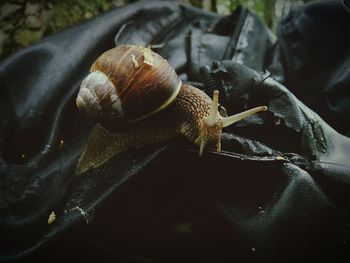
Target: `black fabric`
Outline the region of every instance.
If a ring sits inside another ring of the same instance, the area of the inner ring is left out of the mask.
[[[291,12],[282,22],[279,27],[278,33],[279,37],[279,44],[283,52],[284,64],[284,68],[286,72],[286,85],[294,94],[303,99],[306,104],[320,114],[322,118],[340,132],[348,136],[350,135],[349,112],[349,75],[349,58],[350,48],[349,44],[350,38],[349,32],[350,22],[350,6],[349,1],[324,1],[317,4],[310,4],[305,6],[302,10],[295,12]]]
[[[308,5],[294,12],[281,22],[277,42],[256,15],[242,7],[229,16],[224,17],[172,2],[141,2],[120,8],[50,37],[8,58],[0,64],[1,107],[0,116],[0,190],[0,259],[26,261],[100,260],[126,262],[156,261],[165,262],[250,262],[311,261],[326,259],[339,262],[348,259],[350,220],[349,216],[350,184],[350,139],[340,134],[349,132],[349,71],[346,63],[349,59],[349,41],[346,32],[350,20],[349,1],[329,1]],[[94,60],[104,51],[116,45],[129,43],[150,46],[170,62],[182,79],[210,92],[214,84],[221,90],[220,101],[230,114],[251,106],[268,105],[269,110],[225,130],[222,139],[222,154],[206,151],[203,157],[198,157],[198,149],[182,138],[127,151],[116,156],[103,167],[79,176],[74,175],[75,165],[94,124],[83,118],[76,109],[75,100],[80,83]],[[57,219],[48,225],[48,217],[53,210]]]

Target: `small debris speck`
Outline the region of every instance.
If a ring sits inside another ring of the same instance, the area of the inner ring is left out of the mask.
[[[265,214],[265,210],[260,206],[258,207],[259,211],[258,213],[261,214]]]
[[[274,120],[276,121],[274,122],[276,126],[280,125],[281,123],[281,119],[278,118]]]
[[[253,246],[251,249],[254,253],[256,250]]]
[[[26,154],[25,156],[24,152],[21,156],[21,158],[26,158]]]
[[[176,232],[184,234],[189,234],[193,232],[193,223],[189,222],[187,223],[180,223],[175,225],[175,228]]]
[[[147,48],[152,49],[156,49],[163,48],[164,47],[164,43],[159,43],[161,44],[152,44],[147,46]]]
[[[147,48],[143,48],[143,55],[144,59],[143,63],[144,63],[150,66],[154,66],[152,51],[151,50]]]
[[[136,69],[137,67],[138,69],[139,65],[138,62],[135,56],[135,55],[132,54],[131,57],[133,63]]]
[[[48,224],[50,224],[54,222],[56,218],[56,215],[54,211],[52,211],[49,216],[48,220]]]

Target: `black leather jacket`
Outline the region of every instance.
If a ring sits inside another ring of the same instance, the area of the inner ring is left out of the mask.
[[[140,2],[120,8],[54,35],[9,57],[0,63],[0,237],[0,259],[42,260],[87,259],[94,257],[104,260],[114,259],[129,262],[148,260],[167,262],[221,262],[281,262],[326,259],[339,262],[342,256],[348,256],[350,227],[350,139],[349,113],[350,65],[350,1],[315,2],[293,12],[280,23],[276,39],[254,13],[241,6],[231,16],[224,17],[174,2]],[[80,176],[74,176],[75,165],[94,124],[81,116],[75,106],[75,98],[81,81],[86,75],[92,62],[104,51],[116,45],[124,43],[151,46],[171,63],[183,80],[209,92],[214,86],[221,89],[222,103],[229,113],[233,113],[253,105],[269,105],[269,112],[251,118],[225,130],[222,137],[222,154],[208,152],[200,159],[193,145],[181,138],[124,152],[116,156],[102,168]],[[54,211],[56,220],[48,224],[48,217]]]

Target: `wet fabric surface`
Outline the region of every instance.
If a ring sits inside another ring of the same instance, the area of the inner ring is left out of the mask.
[[[152,261],[159,262],[200,261],[223,262],[302,261],[324,259],[339,261],[347,255],[350,240],[349,195],[350,176],[349,112],[349,35],[345,33],[350,23],[349,1],[332,1],[319,4],[312,4],[290,14],[279,26],[277,42],[255,14],[244,8],[239,8],[231,16],[223,17],[173,2],[142,2],[120,8],[43,40],[39,43],[15,54],[0,63],[1,108],[0,115],[0,253],[1,259],[54,261],[95,259],[131,262]],[[75,99],[82,79],[87,75],[90,65],[102,52],[119,44],[137,44],[148,46],[168,60],[182,79],[210,93],[214,84],[220,91],[220,102],[230,114],[255,106],[268,105],[269,112],[260,113],[225,130],[222,137],[222,150],[220,154],[208,150],[200,159],[196,147],[182,138],[126,151],[112,158],[106,165],[79,176],[74,175],[75,166],[94,124],[80,115],[75,105]],[[57,218],[49,225],[48,218],[53,211]]]

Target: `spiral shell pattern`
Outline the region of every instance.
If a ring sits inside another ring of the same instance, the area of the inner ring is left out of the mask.
[[[77,99],[77,104],[80,109],[87,114],[100,120],[117,121],[131,122],[143,119],[161,110],[173,101],[177,95],[181,86],[181,82],[174,70],[164,58],[149,49],[140,46],[132,45],[120,45],[103,53],[94,63],[91,68],[90,73],[85,79],[82,84]]]

